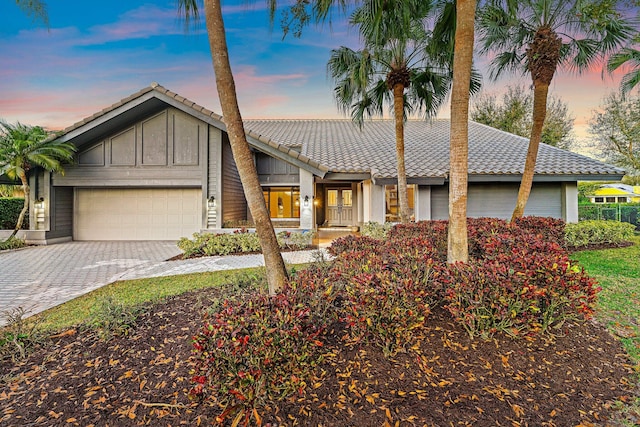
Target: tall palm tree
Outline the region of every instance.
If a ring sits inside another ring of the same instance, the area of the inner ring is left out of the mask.
[[[489,0],[481,10],[479,18],[479,36],[483,52],[495,55],[491,65],[491,77],[496,78],[505,72],[514,71],[531,74],[534,91],[533,123],[524,171],[512,220],[522,216],[531,190],[539,145],[546,113],[548,89],[555,73],[561,66],[582,72],[630,39],[634,32],[628,20],[616,10],[617,1],[604,2],[577,0]]]
[[[455,9],[456,15],[456,24],[454,44],[453,67],[453,82],[451,104],[450,141],[449,211],[448,245],[447,258],[448,263],[463,262],[468,262],[467,198],[468,182],[468,128],[469,106],[469,88],[472,75],[473,51],[475,31],[474,31],[476,0],[457,0]]]
[[[374,0],[368,0],[351,15],[350,23],[358,28],[364,43],[364,48],[356,51],[344,46],[332,51],[327,67],[329,74],[335,83],[334,95],[340,109],[345,113],[350,113],[353,120],[362,127],[365,117],[383,116],[385,105],[392,108],[395,125],[396,152],[399,211],[401,222],[406,223],[410,219],[407,191],[407,182],[405,164],[404,121],[409,114],[424,113],[426,117],[433,117],[445,99],[451,84],[447,64],[437,63],[429,53],[430,36],[425,27],[425,19],[433,10],[433,2],[398,0],[381,3]]]
[[[621,79],[621,90],[623,94],[626,94],[633,90],[640,82],[640,50],[630,47],[624,47],[619,51],[611,55],[607,63],[607,70],[611,73],[625,65],[631,66],[631,70]]]
[[[269,290],[271,295],[282,289],[287,279],[287,273],[274,230],[266,205],[254,162],[253,156],[247,141],[242,119],[238,105],[235,84],[230,64],[220,0],[204,0],[204,12],[218,94],[234,160],[236,164],[250,212],[253,218],[261,245],[263,253]],[[179,9],[184,15],[188,23],[192,19],[197,19],[199,15],[197,0],[178,0]]]
[[[13,125],[0,120],[0,175],[4,175],[13,180],[20,180],[24,194],[24,204],[13,232],[7,240],[13,238],[21,228],[26,214],[29,208],[30,188],[28,182],[29,171],[34,167],[41,167],[47,171],[63,173],[63,163],[72,161],[76,147],[69,143],[60,142],[49,139],[50,133],[41,127],[24,125],[20,123]]]

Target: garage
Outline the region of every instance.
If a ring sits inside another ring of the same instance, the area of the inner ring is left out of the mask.
[[[200,231],[202,219],[202,193],[200,188],[176,189],[159,188],[149,189],[118,189],[76,188],[74,208],[74,240],[177,240],[182,237],[190,237],[192,233]]]

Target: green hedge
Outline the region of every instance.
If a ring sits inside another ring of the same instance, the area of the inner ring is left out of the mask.
[[[14,229],[18,218],[24,204],[24,198],[0,198],[0,229]],[[28,221],[28,215],[26,214],[22,228],[27,230],[29,226]]]
[[[629,223],[623,222],[603,220],[588,220],[575,223],[567,224],[565,228],[565,235],[566,241],[569,246],[577,247],[586,246],[592,244],[600,244],[604,243],[611,244],[619,244],[629,241],[634,235],[635,226]]]

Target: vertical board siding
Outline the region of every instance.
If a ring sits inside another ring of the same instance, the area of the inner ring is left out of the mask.
[[[243,189],[231,149],[227,134],[224,132],[222,140],[222,187],[221,191],[222,197],[222,221],[244,220],[247,219],[247,203],[245,198]]]
[[[54,220],[51,229],[56,231],[65,235],[71,235],[73,230],[73,188],[67,187],[56,187],[52,188],[54,204],[53,208],[54,214]]]

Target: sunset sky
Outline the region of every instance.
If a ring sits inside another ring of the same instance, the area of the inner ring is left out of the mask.
[[[155,82],[216,112],[220,113],[204,22],[197,28],[186,31],[178,14],[175,0],[161,0],[149,3],[114,0],[107,2],[54,1],[48,0],[49,29],[28,17],[12,2],[5,2],[0,15],[0,118],[10,122],[16,121],[56,129],[64,128]],[[223,10],[233,71],[235,75],[242,115],[247,118],[331,118],[342,117],[335,106],[331,84],[326,75],[326,65],[331,49],[343,45],[358,48],[358,34],[346,26],[346,17],[335,17],[331,25],[307,28],[299,40],[288,35],[283,41],[278,16],[271,30],[263,1],[225,1]],[[600,68],[579,76],[563,72],[555,77],[551,93],[564,99],[576,120],[575,129],[579,138],[586,137],[586,125],[593,110],[598,108],[604,96],[618,87],[619,76],[602,78]],[[499,93],[508,84],[530,85],[530,78],[517,76],[492,82],[485,75],[484,92]],[[477,58],[477,64],[484,72],[487,59]],[[448,106],[440,112],[440,117],[448,117]]]

